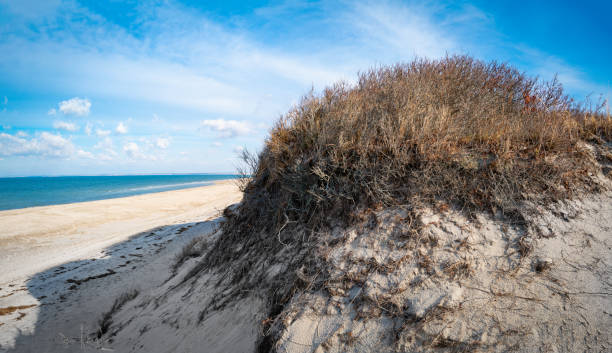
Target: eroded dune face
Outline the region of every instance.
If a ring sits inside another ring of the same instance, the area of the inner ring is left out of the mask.
[[[420,238],[403,238],[402,228],[405,213],[398,209],[377,212],[378,225],[372,229],[357,227],[335,233],[341,240],[339,245],[322,248],[331,269],[327,291],[307,293],[294,297],[286,308],[278,333],[277,352],[310,352],[314,346],[321,352],[370,352],[489,351],[504,352],[510,350],[532,352],[540,350],[561,352],[606,351],[611,347],[612,304],[611,287],[612,266],[611,199],[610,194],[593,199],[561,205],[536,221],[543,228],[540,235],[527,235],[519,228],[498,220],[482,216],[469,220],[455,212],[438,213],[433,210],[423,215],[424,228]]]
[[[318,270],[298,269],[303,285],[272,317],[264,281],[280,275],[289,263],[270,261],[260,287],[246,289],[243,282],[231,283],[227,278],[237,271],[246,271],[245,276],[258,276],[248,272],[256,259],[238,258],[231,269],[203,269],[199,257],[188,258],[169,281],[132,301],[114,317],[110,335],[101,338],[120,351],[143,352],[248,352],[253,351],[302,352],[353,352],[508,351],[605,352],[612,347],[612,219],[612,193],[608,192],[580,200],[552,205],[532,222],[536,227],[527,232],[522,226],[510,223],[501,216],[479,214],[468,219],[458,210],[426,209],[419,211],[420,233],[411,233],[411,214],[399,207],[383,209],[372,213],[361,222],[348,228],[336,228],[319,236],[316,252]],[[204,249],[224,234],[203,238],[195,246]],[[283,252],[292,252],[289,243]]]

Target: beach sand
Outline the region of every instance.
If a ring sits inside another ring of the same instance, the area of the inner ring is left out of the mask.
[[[217,225],[220,212],[228,205],[238,202],[242,196],[234,181],[222,181],[210,186],[89,202],[0,211],[0,310],[0,351],[35,352],[69,350],[81,351],[87,348],[87,339],[82,338],[83,333],[96,329],[92,325],[103,312],[111,307],[115,298],[128,289],[145,289],[159,284],[167,278],[176,253],[193,237],[212,232]]]

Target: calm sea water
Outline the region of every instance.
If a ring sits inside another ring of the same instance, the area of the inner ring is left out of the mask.
[[[114,198],[201,186],[212,184],[213,181],[236,178],[236,175],[188,174],[190,175],[144,175],[122,176],[83,176],[49,177],[0,178],[0,210],[16,209],[29,207],[80,202]]]

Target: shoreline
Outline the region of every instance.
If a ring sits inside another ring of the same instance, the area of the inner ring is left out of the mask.
[[[145,194],[113,199],[0,211],[0,266],[3,270],[0,274],[0,353],[12,347],[18,337],[41,332],[40,320],[56,320],[70,312],[71,320],[91,321],[93,312],[106,310],[108,305],[95,304],[98,299],[102,303],[115,298],[128,284],[146,288],[164,277],[159,272],[168,269],[176,254],[190,238],[212,232],[223,208],[240,201],[242,195],[233,180],[224,180],[207,186]],[[83,302],[76,306],[70,296],[81,298]],[[64,330],[74,329],[69,322],[64,322]],[[84,304],[87,310],[80,310]],[[54,323],[49,330],[59,324]]]
[[[87,252],[79,251],[82,256],[91,256],[103,248],[145,230],[165,225],[190,222],[209,217],[215,211],[222,211],[226,202],[234,203],[239,201],[239,196],[233,180],[222,180],[206,186],[153,193],[110,199],[0,211],[0,256],[0,267],[6,270],[0,274],[0,284],[38,272],[44,268],[41,264],[31,271],[20,270],[21,266],[15,266],[11,260],[15,258],[23,258],[24,253],[29,253],[56,245],[82,248],[87,248]],[[57,263],[74,257],[67,253],[56,260]],[[79,242],[91,242],[88,244],[76,244]]]
[[[60,198],[52,203],[24,206],[18,206],[15,208],[5,208],[6,204],[0,205],[0,212],[11,211],[15,211],[33,208],[44,207],[67,205],[88,202],[102,201],[107,200],[138,196],[164,192],[186,190],[214,185],[215,183],[231,181],[238,179],[238,177],[233,175],[201,174],[174,174],[178,176],[203,175],[220,177],[218,179],[195,181],[190,181],[182,182],[179,180],[167,182],[175,182],[172,184],[156,184],[113,191],[110,195],[95,194],[88,199],[80,199],[73,201],[67,201]],[[118,177],[138,177],[141,175],[118,175]],[[23,177],[24,179],[37,178],[55,178],[57,177]],[[63,178],[80,177],[82,176],[58,176],[57,178]],[[80,194],[88,194],[90,190],[83,189]],[[0,182],[4,179],[20,179],[18,178],[0,178]],[[165,175],[144,175],[142,176],[167,176]],[[111,176],[98,176],[101,177],[113,177]]]

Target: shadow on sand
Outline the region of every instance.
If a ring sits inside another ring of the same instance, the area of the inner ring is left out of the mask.
[[[50,268],[31,277],[26,283],[28,296],[24,295],[24,300],[31,304],[32,299],[37,300],[39,305],[24,311],[25,315],[16,313],[13,318],[15,343],[11,348],[0,346],[0,352],[71,352],[122,351],[96,339],[96,333],[100,326],[100,318],[111,309],[116,298],[127,292],[144,291],[162,284],[171,277],[171,269],[177,253],[194,237],[210,234],[217,228],[221,218],[215,218],[207,221],[162,226],[132,236],[128,239],[104,249],[101,257],[69,262]],[[10,329],[10,323],[1,329]]]

